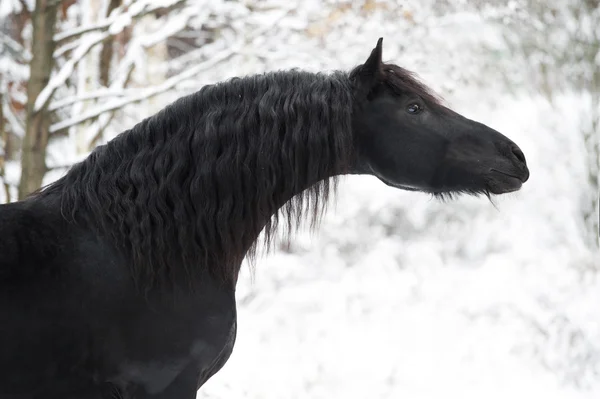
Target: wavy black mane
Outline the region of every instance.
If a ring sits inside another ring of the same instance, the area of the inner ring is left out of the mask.
[[[234,279],[245,253],[254,254],[256,236],[262,229],[267,246],[282,216],[290,232],[307,213],[313,225],[320,219],[338,174],[346,172],[351,158],[353,143],[351,121],[354,103],[351,75],[360,70],[360,66],[351,73],[318,74],[296,71],[279,72],[234,79],[218,84],[206,86],[194,94],[184,97],[93,151],[87,159],[76,165],[62,178],[39,192],[40,197],[59,194],[63,215],[69,220],[92,227],[130,258],[134,279],[145,284],[190,278],[194,272],[205,270],[227,281]],[[427,99],[434,99],[427,89],[402,68],[389,64],[388,84],[398,90],[420,91]],[[184,276],[175,276],[174,261],[183,265]]]
[[[290,229],[308,212],[315,223],[323,211],[332,186],[329,178],[345,171],[351,154],[352,142],[351,130],[352,90],[346,74],[336,73],[329,75],[292,71],[237,78],[218,84],[203,87],[200,91],[180,99],[105,145],[96,148],[87,159],[73,167],[65,176],[42,191],[40,195],[60,194],[63,214],[71,220],[93,226],[131,259],[135,278],[145,281],[172,278],[169,264],[180,261],[189,275],[197,268],[206,269],[225,280],[231,280],[247,250],[251,253],[256,235],[263,227],[265,240],[269,243],[282,215]],[[289,201],[292,195],[309,188]],[[281,211],[270,217],[282,205]]]

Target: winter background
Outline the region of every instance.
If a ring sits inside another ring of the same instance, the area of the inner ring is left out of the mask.
[[[425,0],[421,1],[215,0],[48,0],[57,15],[51,57],[41,68],[52,79],[35,93],[26,90],[35,58],[35,0],[0,0],[0,202],[19,199],[28,128],[35,113],[46,115],[47,139],[42,156],[47,166],[42,183],[50,183],[91,150],[177,98],[206,84],[235,76],[296,67],[312,71],[348,69],[364,61],[380,36],[384,38],[384,59],[415,71],[456,111],[495,128],[517,142],[527,157],[532,176],[520,192],[487,199],[464,197],[443,203],[424,194],[397,191],[370,177],[345,177],[321,227],[312,235],[305,230],[258,261],[254,273],[244,267],[237,293],[239,320],[237,344],[227,365],[200,390],[197,398],[483,398],[600,398],[600,252],[598,248],[598,168],[600,149],[600,8],[597,0],[578,0],[489,2]]]

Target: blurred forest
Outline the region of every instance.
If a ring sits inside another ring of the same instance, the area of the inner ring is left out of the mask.
[[[413,214],[408,210],[413,203],[388,196],[387,208],[346,211],[345,225],[371,232],[372,238],[339,238],[346,226],[329,219],[333,230],[324,229],[317,264],[328,258],[326,244],[333,243],[342,250],[337,259],[349,268],[356,263],[376,237],[415,242],[414,246],[387,248],[401,267],[415,277],[413,251],[440,252],[440,270],[451,264],[514,265],[514,275],[505,279],[516,286],[524,281],[569,281],[568,289],[558,284],[531,299],[532,307],[509,307],[513,319],[545,343],[532,345],[533,357],[563,383],[583,389],[600,386],[600,314],[590,299],[598,298],[600,263],[600,0],[517,0],[485,2],[477,0],[400,2],[391,0],[302,0],[0,0],[0,203],[20,200],[63,174],[73,164],[86,157],[89,152],[181,96],[213,82],[240,75],[297,67],[312,70],[347,69],[363,61],[379,36],[384,36],[384,57],[419,73],[423,79],[470,117],[483,115],[512,130],[506,135],[524,141],[524,151],[532,166],[533,189],[524,188],[524,204],[516,218],[493,225],[505,238],[491,237],[477,248],[476,233],[466,233],[465,226],[478,225],[480,233],[499,217],[480,206],[462,202],[450,211],[437,204]],[[251,309],[259,295],[249,286],[242,289],[241,301]],[[302,257],[310,246],[298,244],[282,249]],[[529,276],[534,265],[551,277]],[[503,320],[503,308],[490,305],[497,320]],[[305,391],[320,385],[316,375]],[[552,301],[568,291],[570,300]],[[454,234],[423,233],[435,229]],[[515,234],[530,234],[521,243]],[[438,258],[431,258],[429,266],[438,264]],[[392,391],[378,395],[395,397]],[[214,392],[233,392],[221,387]],[[468,312],[471,324],[477,318]]]

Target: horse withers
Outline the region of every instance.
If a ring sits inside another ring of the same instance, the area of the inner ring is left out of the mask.
[[[515,143],[493,129],[463,117],[443,105],[429,89],[403,68],[382,62],[381,38],[365,63],[348,72],[326,74],[291,71],[237,78],[210,86],[181,99],[92,152],[86,160],[73,166],[65,176],[20,202],[0,206],[0,399],[91,399],[96,398],[195,399],[197,389],[224,365],[233,349],[236,333],[235,285],[242,260],[253,253],[261,231],[268,243],[281,220],[290,228],[306,217],[317,223],[340,174],[370,174],[395,187],[443,196],[458,193],[492,195],[518,190],[529,175],[523,153]]]

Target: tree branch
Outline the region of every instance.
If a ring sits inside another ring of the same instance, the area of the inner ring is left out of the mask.
[[[5,172],[6,154],[4,149],[7,141],[8,136],[5,127],[4,122],[3,109],[2,105],[4,101],[2,92],[0,92],[0,179],[3,183],[3,185],[5,192],[5,202],[10,202],[10,190],[7,183],[6,184]]]
[[[19,43],[15,40],[11,38],[11,37],[0,31],[0,43],[5,44],[11,56],[18,60],[22,62],[29,62],[31,59],[31,54],[29,50],[25,48]]]
[[[116,109],[107,113],[101,114],[96,122],[97,126],[97,131],[96,133],[88,145],[88,147],[90,150],[96,146],[98,142],[103,136],[104,132],[111,122],[116,114]],[[117,80],[111,85],[111,89],[122,89],[126,86],[130,79],[133,71],[135,67],[135,63],[131,62],[128,66],[128,71],[122,79]]]
[[[68,52],[73,50],[79,46],[80,42],[77,40],[75,40],[64,45],[54,51],[53,56],[56,59],[62,56]]]
[[[76,95],[67,97],[61,100],[54,101],[48,108],[49,111],[55,111],[62,108],[67,107],[79,102],[94,100],[102,98],[111,97],[123,97],[128,95],[132,95],[132,92],[137,92],[137,90],[125,90],[118,88],[104,88],[99,90],[82,94],[83,95]]]
[[[138,94],[99,106],[94,108],[82,115],[71,118],[51,125],[50,130],[51,133],[74,126],[89,120],[96,118],[103,113],[112,111],[133,103],[139,102],[165,92],[173,88],[181,82],[192,77],[203,70],[207,69],[235,54],[238,49],[237,45],[235,48],[226,50],[214,56],[209,60],[199,64],[181,73],[170,78],[160,85],[142,90]]]
[[[52,96],[58,87],[62,86],[73,73],[75,67],[87,54],[91,49],[105,40],[119,33],[127,26],[131,25],[132,21],[150,13],[160,10],[171,10],[185,3],[186,0],[170,0],[174,2],[168,6],[160,5],[154,5],[149,7],[148,3],[141,1],[130,6],[125,13],[121,14],[113,12],[105,21],[91,27],[82,28],[69,31],[54,35],[54,39],[57,43],[80,36],[86,33],[91,33],[81,38],[80,43],[75,47],[72,47],[68,44],[57,50],[54,55],[63,54],[73,48],[75,48],[73,55],[50,81],[37,98],[34,105],[34,112],[38,112],[47,105]],[[93,32],[96,30],[106,30],[103,32]],[[74,32],[72,35],[68,32]],[[122,7],[115,9],[120,10]]]
[[[79,63],[92,48],[106,39],[110,35],[106,32],[98,33],[92,36],[88,37],[88,40],[80,44],[71,58],[66,62],[58,73],[50,79],[50,81],[44,88],[36,98],[34,106],[34,112],[38,112],[47,105],[48,102],[58,87],[62,86],[66,81],[73,74],[75,66]]]
[[[254,38],[263,34],[273,28],[277,22],[288,14],[294,8],[284,9],[278,18],[273,22],[266,26],[262,26],[240,40],[235,44],[226,49],[214,55],[209,59],[199,64],[193,65],[186,70],[168,79],[160,85],[141,90],[137,94],[101,105],[91,109],[86,113],[61,121],[50,126],[50,132],[55,133],[87,121],[97,118],[101,114],[119,109],[127,105],[145,100],[168,91],[172,89],[182,82],[193,77],[202,71],[208,69],[229,58],[243,49],[246,43],[251,42]]]
[[[57,44],[61,44],[67,41],[78,38],[89,32],[108,30],[112,28],[111,36],[113,36],[121,31],[125,27],[131,25],[134,19],[138,19],[150,13],[164,10],[169,11],[177,8],[186,3],[187,0],[170,0],[174,2],[169,5],[154,5],[150,2],[142,1],[132,4],[122,5],[114,9],[108,17],[95,24],[90,26],[80,27],[63,32],[54,35],[54,40]],[[120,22],[120,24],[115,23]]]

